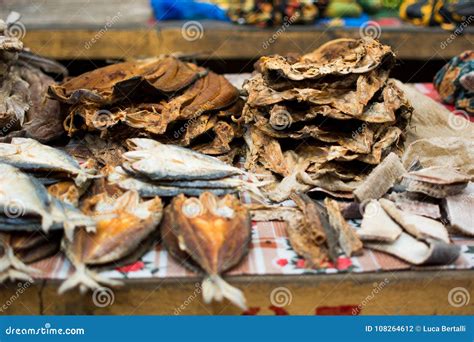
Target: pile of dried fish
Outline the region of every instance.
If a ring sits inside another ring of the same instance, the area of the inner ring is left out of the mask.
[[[232,157],[239,150],[232,140],[242,136],[242,127],[236,121],[241,114],[242,104],[238,90],[234,87],[222,76],[190,63],[184,62],[172,56],[161,56],[156,58],[120,63],[100,68],[71,79],[59,85],[50,85],[49,96],[65,104],[67,112],[64,127],[70,136],[89,131],[100,132],[102,137],[109,137],[119,141],[129,137],[146,136],[166,142],[189,147],[206,154]]]
[[[277,56],[262,57],[258,63],[258,72],[243,85],[248,97],[243,113],[244,122],[252,124],[244,137],[248,147],[246,168],[260,172],[265,169],[288,179],[284,186],[277,187],[271,197],[276,201],[285,200],[293,190],[304,191],[311,187],[319,187],[334,194],[348,195],[363,180],[373,167],[377,165],[391,152],[400,154],[405,130],[412,110],[403,93],[389,77],[389,72],[395,62],[395,57],[390,48],[370,38],[359,39],[340,39],[327,43],[311,53],[298,58]]]
[[[179,146],[163,144],[154,140],[141,138],[134,138],[127,141],[130,151],[122,154],[123,163],[119,166],[113,167],[107,169],[109,183],[114,184],[125,190],[137,190],[142,197],[150,197],[159,196],[170,197],[182,194],[196,197],[204,192],[210,192],[216,195],[222,195],[242,190],[246,190],[262,197],[258,187],[265,183],[257,181],[253,182],[236,177],[244,175],[248,178],[247,172],[225,163],[216,158]]]
[[[14,12],[4,21],[0,19],[0,141],[6,141],[13,137],[30,137],[42,142],[52,141],[63,135],[62,124],[63,118],[61,117],[59,104],[57,101],[45,98],[48,87],[54,83],[53,79],[45,74],[44,72],[66,75],[67,71],[64,67],[57,63],[32,54],[24,50],[22,42],[13,35],[9,34],[10,28],[19,19],[19,15]]]
[[[170,254],[185,265],[194,270],[207,275],[202,285],[203,299],[207,304],[213,300],[221,301],[224,297],[244,310],[246,309],[245,297],[240,290],[231,286],[220,277],[221,273],[237,265],[247,252],[250,239],[251,223],[249,212],[236,197],[229,194],[220,199],[211,193],[204,193],[199,197],[187,198],[183,195],[176,196],[165,210],[163,222],[161,228],[162,240]]]

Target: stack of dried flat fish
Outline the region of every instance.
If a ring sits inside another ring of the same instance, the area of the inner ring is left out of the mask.
[[[205,192],[211,192],[217,195],[221,195],[242,190],[247,190],[262,197],[258,187],[265,183],[256,181],[255,184],[249,180],[244,180],[236,176],[247,175],[245,171],[225,163],[216,158],[179,146],[163,144],[154,140],[141,138],[134,138],[127,141],[130,151],[122,154],[123,161],[122,165],[106,169],[109,183],[114,184],[125,190],[137,190],[142,197],[151,197],[158,196],[171,197],[180,194],[195,196]]]
[[[110,137],[119,141],[127,137],[146,136],[184,146],[189,146],[205,154],[220,155],[233,154],[238,150],[232,140],[242,136],[242,128],[236,121],[241,114],[242,104],[238,90],[234,87],[222,76],[190,63],[183,62],[172,56],[161,56],[156,58],[120,63],[100,68],[71,79],[59,85],[51,85],[49,92],[50,97],[58,100],[67,106],[67,117],[64,122],[64,127],[70,136],[85,131],[101,132],[101,137]]]
[[[204,301],[208,303],[214,300],[220,301],[225,298],[244,310],[246,309],[245,297],[240,290],[231,286],[220,277],[221,273],[237,265],[247,252],[250,240],[251,224],[250,215],[248,211],[235,196],[229,195],[219,198],[211,193],[204,193],[199,197],[187,198],[183,195],[176,196],[165,210],[163,222],[161,226],[161,233],[163,242],[170,254],[175,258],[190,268],[207,275],[202,285],[202,289]]]
[[[7,141],[12,137],[30,137],[43,142],[53,141],[63,135],[62,124],[63,118],[61,117],[59,103],[53,100],[44,98],[48,87],[53,84],[54,80],[43,72],[67,75],[67,70],[59,64],[32,54],[23,49],[23,43],[13,35],[9,34],[11,26],[19,19],[19,15],[13,12],[6,21],[0,20],[0,141]]]
[[[271,197],[280,201],[288,197],[290,190],[301,190],[316,186],[335,194],[349,194],[361,182],[374,166],[378,165],[391,151],[400,154],[405,130],[412,110],[403,93],[389,77],[389,72],[395,62],[395,57],[390,48],[370,38],[359,39],[340,39],[327,43],[311,53],[296,59],[277,56],[262,57],[258,63],[258,72],[243,85],[248,97],[243,113],[244,121],[252,124],[245,137],[248,147],[246,167],[252,170],[266,169],[280,176],[292,179],[291,184],[286,184],[284,190],[277,187]]]

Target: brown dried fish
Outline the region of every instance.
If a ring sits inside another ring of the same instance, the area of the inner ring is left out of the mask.
[[[210,193],[204,193],[198,198],[187,198],[183,195],[175,197],[165,211],[164,218],[161,228],[161,232],[163,243],[172,256],[195,270],[201,270],[208,275],[204,280],[202,285],[204,302],[208,303],[214,300],[221,301],[224,297],[241,308],[246,309],[245,299],[242,292],[228,284],[219,275],[238,264],[247,251],[250,238],[251,223],[249,211],[233,196],[227,195],[220,199]]]
[[[357,236],[355,232],[349,225],[344,218],[339,207],[338,202],[327,197],[324,201],[328,215],[330,224],[332,225],[339,234],[338,242],[345,254],[349,257],[362,254],[363,250],[363,244]]]
[[[10,245],[14,252],[15,256],[19,258],[23,262],[27,264],[35,262],[46,258],[56,254],[60,249],[61,239],[63,235],[62,232],[52,232],[45,234],[42,232],[10,232]]]

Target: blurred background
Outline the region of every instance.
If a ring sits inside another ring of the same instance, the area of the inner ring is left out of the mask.
[[[255,61],[262,55],[307,53],[331,39],[347,37],[356,38],[368,35],[379,39],[393,48],[399,60],[393,76],[407,82],[431,82],[434,75],[449,59],[474,46],[474,0],[468,0],[140,0],[136,1],[116,0],[104,1],[82,0],[40,0],[26,1],[0,0],[0,15],[4,20],[13,11],[21,13],[21,19],[15,23],[16,32],[33,52],[59,60],[68,67],[73,75],[116,61],[166,54],[176,54],[221,73],[251,72]]]

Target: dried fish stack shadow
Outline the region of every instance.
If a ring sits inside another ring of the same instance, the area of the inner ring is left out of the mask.
[[[160,56],[150,59],[120,63],[93,70],[49,88],[49,96],[61,102],[66,116],[64,127],[70,137],[87,132],[100,133],[101,138],[111,138],[117,141],[123,141],[127,138],[148,137],[164,142],[192,148],[206,154],[220,156],[231,161],[240,150],[235,140],[243,136],[242,126],[238,122],[243,105],[239,91],[222,76],[191,63],[184,62],[172,56]]]
[[[356,39],[339,39],[327,43],[311,53],[297,58],[276,55],[261,58],[257,64],[257,73],[243,84],[248,96],[243,112],[244,121],[251,126],[244,137],[248,147],[246,168],[260,173],[269,172],[288,179],[285,194],[273,196],[274,200],[285,200],[291,191],[304,191],[316,186],[337,195],[350,195],[369,173],[378,164],[391,152],[401,155],[405,130],[408,124],[412,110],[403,93],[389,77],[390,69],[395,65],[395,56],[390,48],[370,38]]]

